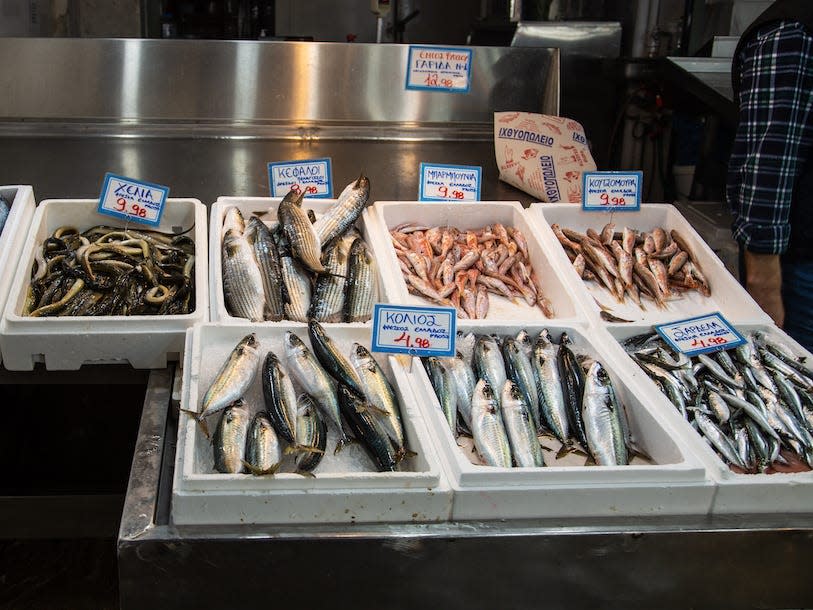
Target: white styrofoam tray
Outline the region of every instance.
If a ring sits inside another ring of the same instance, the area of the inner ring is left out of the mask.
[[[677,320],[720,310],[726,318],[733,322],[761,322],[770,323],[770,319],[730,273],[709,246],[674,206],[667,204],[643,204],[638,212],[618,212],[614,213],[584,212],[578,205],[537,203],[531,205],[528,214],[551,257],[563,271],[562,275],[591,319],[611,327],[615,324],[601,321],[597,300],[610,309],[614,315],[633,322],[656,323]],[[642,231],[649,231],[659,226],[668,231],[677,230],[690,245],[711,288],[711,296],[707,298],[696,291],[687,291],[679,298],[667,301],[665,309],[659,310],[651,300],[642,299],[645,307],[643,311],[628,298],[622,303],[617,303],[610,293],[596,282],[580,280],[550,225],[555,224],[584,233],[588,227],[600,232],[607,222],[615,222],[618,232],[626,226]]]
[[[649,408],[650,395],[632,390],[618,374],[619,364],[604,353],[602,346],[577,327],[547,325],[556,343],[564,330],[572,340],[574,353],[593,357],[602,363],[609,372],[616,390],[627,411],[631,433],[639,448],[653,460],[650,464],[636,460],[626,466],[584,466],[584,457],[577,462],[565,459],[553,465],[537,468],[498,468],[473,463],[452,435],[425,371],[420,365],[414,367],[412,377],[419,406],[435,440],[454,493],[452,518],[456,520],[547,517],[568,518],[607,516],[643,516],[689,514],[706,514],[710,508],[714,488],[699,460],[686,450],[667,423]],[[478,331],[505,336],[515,336],[522,326],[486,326]],[[543,327],[525,325],[525,329],[535,337]],[[546,460],[551,452],[545,450]]]
[[[9,293],[9,289],[20,259],[20,254],[34,214],[36,206],[32,187],[25,185],[7,185],[0,187],[0,193],[11,205],[8,217],[0,235],[0,314],[2,314]],[[4,360],[0,351],[0,364]]]
[[[97,200],[45,200],[38,206],[25,242],[3,317],[0,338],[6,367],[11,370],[32,370],[35,363],[44,361],[48,370],[75,370],[85,363],[129,362],[134,368],[164,368],[168,360],[182,358],[186,328],[208,320],[206,209],[197,199],[169,198],[166,203],[158,231],[173,232],[173,226],[187,230],[194,225],[195,255],[195,311],[184,315],[150,316],[74,316],[33,318],[20,315],[26,298],[36,249],[61,225],[75,226],[82,231],[96,225],[123,227],[124,222],[96,213]],[[141,225],[130,223],[134,231]]]
[[[256,212],[268,212],[261,217],[266,224],[277,221],[276,211],[281,198],[255,197],[231,197],[221,196],[211,207],[209,234],[209,249],[210,271],[209,275],[210,307],[212,321],[241,324],[247,323],[248,319],[231,316],[226,307],[223,287],[222,264],[222,228],[225,211],[230,207],[237,207],[246,220]],[[323,214],[336,203],[337,199],[324,199],[304,198],[303,207],[307,210],[313,210],[317,218]],[[371,250],[370,238],[367,225],[360,218],[356,225]],[[280,322],[265,321],[259,323],[272,325],[281,324],[305,325],[299,322],[284,320]],[[379,265],[377,278],[379,295],[381,294],[380,267]],[[351,323],[358,326],[371,325],[367,323]]]
[[[813,471],[793,473],[755,474],[739,474],[731,470],[707,444],[647,375],[627,356],[619,342],[652,329],[649,325],[629,325],[607,329],[611,337],[608,351],[614,352],[612,357],[618,361],[624,358],[634,366],[624,367],[621,376],[642,395],[651,396],[650,405],[662,420],[667,421],[678,432],[682,442],[702,461],[717,487],[711,511],[716,514],[736,514],[782,512],[808,513],[813,506]],[[782,331],[773,325],[755,324],[743,324],[736,327],[746,337],[758,329],[780,340],[800,356],[806,355],[809,362],[813,362],[813,356]],[[597,334],[606,332],[597,330]]]
[[[464,203],[429,202],[378,202],[364,212],[367,216],[365,222],[372,224],[373,247],[380,267],[386,296],[389,302],[419,306],[434,305],[428,300],[409,293],[398,262],[395,250],[391,243],[389,230],[402,223],[412,222],[430,226],[451,226],[463,230],[481,228],[490,224],[499,223],[519,229],[526,238],[531,263],[542,285],[544,294],[552,302],[555,320],[575,322],[585,315],[575,307],[574,301],[550,259],[548,253],[539,240],[519,202],[488,202]],[[458,318],[457,325],[462,328],[489,325],[502,321],[512,323],[518,320],[542,323],[548,320],[537,306],[529,306],[519,298],[513,303],[502,297],[489,292],[490,308],[485,320],[474,320]]]
[[[266,478],[246,474],[222,474],[214,471],[212,445],[192,417],[182,412],[179,427],[173,495],[173,520],[177,523],[334,523],[442,521],[448,519],[451,506],[451,491],[441,472],[439,461],[423,421],[415,414],[414,400],[408,379],[393,358],[375,355],[393,384],[400,401],[408,448],[418,454],[405,460],[397,472],[379,472],[361,446],[355,443],[334,454],[337,436],[329,425],[327,452],[311,479],[287,471]],[[198,412],[203,395],[231,350],[247,334],[255,332],[260,345],[260,367],[270,349],[287,368],[283,342],[286,330],[294,331],[309,346],[307,331],[298,325],[272,326],[205,324],[189,331],[184,370],[183,408]],[[369,344],[369,330],[356,327],[330,327],[328,333],[346,354],[354,342]],[[263,409],[260,370],[245,398],[254,412]],[[221,415],[217,414],[209,418],[208,426],[213,432]]]

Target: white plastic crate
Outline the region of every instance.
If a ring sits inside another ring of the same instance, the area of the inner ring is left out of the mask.
[[[597,300],[612,311],[615,316],[638,323],[658,323],[682,319],[719,310],[726,318],[735,323],[750,322],[770,323],[770,319],[732,275],[708,245],[674,206],[667,204],[643,204],[639,212],[584,212],[578,205],[537,203],[532,205],[527,213],[536,228],[539,237],[562,272],[562,276],[592,320],[605,324],[599,316]],[[710,286],[711,296],[705,297],[696,291],[687,291],[679,298],[667,301],[665,309],[658,309],[652,301],[643,298],[644,311],[628,298],[622,303],[617,303],[610,293],[596,282],[580,280],[550,225],[555,224],[584,233],[588,227],[600,232],[607,222],[614,222],[618,232],[625,226],[642,231],[649,231],[659,226],[668,231],[677,230],[689,244]],[[608,327],[624,323],[606,323]]]
[[[209,279],[210,283],[210,308],[212,321],[233,324],[245,324],[249,320],[232,316],[226,308],[223,286],[222,265],[222,228],[225,211],[230,207],[237,207],[246,220],[255,212],[266,212],[261,219],[267,223],[277,221],[276,211],[281,198],[253,197],[231,197],[221,196],[211,207],[210,219],[209,258],[211,262]],[[324,199],[304,198],[303,207],[308,210],[313,210],[317,218],[323,214],[336,203],[337,199]],[[355,224],[372,252],[372,247],[367,225],[361,218]],[[305,325],[305,323],[285,320],[279,322],[264,321],[257,324],[278,325]],[[377,277],[379,297],[382,292],[380,276],[381,269],[379,264]],[[352,323],[353,326],[371,326],[367,323]]]
[[[519,229],[525,237],[528,244],[529,258],[542,286],[544,296],[551,301],[554,312],[553,320],[574,323],[584,320],[584,314],[577,310],[574,300],[550,259],[548,251],[538,239],[519,202],[487,202],[465,203],[427,202],[379,202],[365,211],[366,222],[372,225],[373,245],[381,270],[387,300],[392,303],[422,306],[433,305],[431,301],[409,293],[398,262],[395,250],[392,245],[389,230],[402,223],[412,222],[430,226],[451,226],[463,230],[480,228],[490,224],[499,223]],[[511,323],[521,320],[531,323],[541,323],[548,320],[538,306],[529,306],[519,298],[515,303],[489,292],[490,308],[485,320],[474,320],[458,318],[457,325],[462,328],[486,326],[500,322]]]
[[[329,425],[327,451],[312,479],[288,472],[262,477],[245,474],[223,474],[213,471],[213,448],[194,418],[182,412],[179,426],[173,494],[172,517],[175,523],[223,524],[254,523],[268,524],[299,523],[422,522],[448,520],[451,504],[451,491],[441,472],[439,461],[423,421],[415,415],[414,398],[406,375],[392,357],[375,356],[392,382],[401,404],[407,447],[418,455],[405,459],[398,472],[378,472],[360,445],[354,443],[335,455],[336,435]],[[294,324],[273,326],[205,324],[189,331],[184,370],[182,409],[198,411],[204,393],[232,349],[246,335],[254,331],[260,345],[260,368],[268,350],[272,350],[287,368],[283,343],[286,330],[292,330],[309,345],[306,328]],[[328,328],[328,335],[347,353],[353,342],[369,344],[369,329],[342,326]],[[260,370],[245,397],[253,412],[263,409]],[[213,433],[220,415],[209,417],[208,427]]]
[[[651,394],[633,390],[617,372],[626,364],[607,357],[601,344],[588,337],[588,331],[572,326],[547,325],[481,327],[478,332],[514,337],[523,327],[535,337],[542,328],[548,328],[556,342],[564,330],[573,342],[574,354],[592,356],[602,363],[610,374],[617,393],[627,410],[631,433],[641,450],[651,458],[652,463],[637,459],[627,466],[584,466],[585,459],[565,458],[552,465],[536,468],[502,468],[474,464],[454,438],[442,412],[426,372],[419,363],[414,367],[412,377],[419,406],[435,440],[454,494],[452,518],[456,520],[520,518],[562,518],[679,515],[703,515],[710,510],[714,488],[699,460],[686,449],[669,424],[650,409]]]
[[[74,316],[33,318],[21,315],[29,285],[36,248],[60,226],[67,225],[83,230],[101,224],[123,228],[123,222],[96,212],[98,200],[45,200],[38,206],[24,245],[3,316],[0,338],[6,368],[13,370],[32,370],[36,362],[43,362],[48,370],[76,370],[86,363],[129,362],[134,368],[164,368],[167,361],[182,358],[186,328],[208,320],[208,309],[206,208],[196,199],[169,198],[157,230],[171,232],[174,227],[190,228],[194,223],[194,232],[189,234],[195,241],[195,311],[185,315],[149,316]],[[136,229],[141,226],[132,222],[131,227]]]
[[[771,513],[776,512],[809,513],[813,504],[813,471],[793,473],[755,474],[739,474],[731,470],[682,416],[678,410],[658,388],[654,382],[625,354],[620,342],[628,338],[648,331],[652,327],[647,325],[629,325],[607,329],[612,338],[610,348],[617,362],[625,358],[633,367],[624,367],[622,377],[642,395],[651,396],[650,405],[660,418],[669,423],[679,434],[682,442],[698,457],[705,466],[717,487],[712,509],[715,514]],[[805,355],[813,363],[813,356],[778,328],[772,325],[754,324],[741,324],[736,328],[746,336],[755,331],[761,330],[787,344],[799,356]]]
[[[8,185],[0,187],[0,193],[12,206],[0,237],[0,315],[4,309],[14,274],[18,267],[20,256],[35,210],[35,201],[32,187],[25,185]],[[0,364],[4,360],[0,351]]]

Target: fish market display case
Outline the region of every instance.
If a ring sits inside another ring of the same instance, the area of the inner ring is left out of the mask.
[[[580,515],[441,519],[453,505],[435,505],[423,520],[418,505],[394,521],[283,523],[276,519],[250,519],[244,524],[222,500],[213,519],[202,510],[196,519],[175,515],[174,497],[182,495],[188,448],[190,420],[178,410],[200,368],[191,362],[182,370],[174,365],[150,371],[96,365],[71,371],[0,372],[3,384],[44,383],[57,379],[110,395],[107,378],[142,384],[147,389],[118,534],[119,588],[122,608],[172,606],[196,608],[302,605],[302,593],[350,607],[415,608],[430,599],[449,607],[489,608],[538,606],[540,590],[549,606],[723,606],[806,607],[813,598],[805,562],[813,550],[813,511],[793,513],[714,511],[715,501],[692,496],[694,514],[637,515],[580,509]],[[198,199],[208,206],[224,195],[245,198],[268,196],[267,162],[331,158],[334,176],[355,176],[361,169],[372,181],[370,201],[412,202],[417,198],[420,162],[482,166],[482,200],[533,204],[531,197],[499,181],[493,153],[493,111],[517,110],[558,114],[558,52],[541,48],[473,48],[472,86],[466,95],[403,89],[408,46],[178,40],[26,39],[0,38],[0,55],[17,59],[0,65],[0,106],[2,182],[32,184],[39,198],[95,198],[106,171],[168,185],[174,197]],[[38,536],[53,530],[55,512],[86,524],[97,516],[97,504],[82,495],[66,510],[65,499],[44,494],[30,515],[31,501],[4,497],[5,523],[37,522]],[[526,236],[539,244],[539,256],[551,260],[551,282],[563,286],[561,318],[533,323],[577,330],[601,352],[601,339],[542,237]],[[442,490],[450,500],[441,447],[428,432],[427,463],[407,475]],[[689,475],[701,461],[684,454],[685,443],[668,433],[677,448],[667,470],[685,458]],[[641,402],[641,415],[657,412],[641,387],[631,382],[627,390]],[[416,404],[414,428],[420,439],[431,423],[423,404]],[[38,408],[79,410],[80,402],[70,395]],[[228,324],[205,330],[235,339],[245,326]],[[194,500],[200,509],[207,494],[220,494],[197,480]],[[239,482],[262,489],[244,492],[253,503],[273,482]],[[653,429],[672,430],[670,419],[657,417]],[[258,335],[271,337],[277,330],[266,324],[255,327]],[[121,420],[110,406],[111,435]],[[420,375],[420,363],[414,362],[404,375]],[[491,502],[488,490],[481,490],[481,508]],[[358,504],[358,511],[376,512],[376,507]],[[612,366],[622,386],[627,379]],[[205,474],[192,471],[188,483]]]

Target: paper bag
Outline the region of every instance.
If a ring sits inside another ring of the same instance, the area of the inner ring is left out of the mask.
[[[563,202],[580,203],[582,199],[582,172],[596,170],[596,165],[589,150],[583,127],[576,121],[561,117],[521,112],[496,112],[494,120],[494,138],[496,158],[500,173],[498,178],[546,202]]]

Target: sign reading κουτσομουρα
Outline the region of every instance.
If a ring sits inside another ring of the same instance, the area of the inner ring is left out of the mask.
[[[583,182],[582,209],[586,211],[603,211],[607,212],[622,211],[640,211],[643,173],[639,172],[583,172]]]

